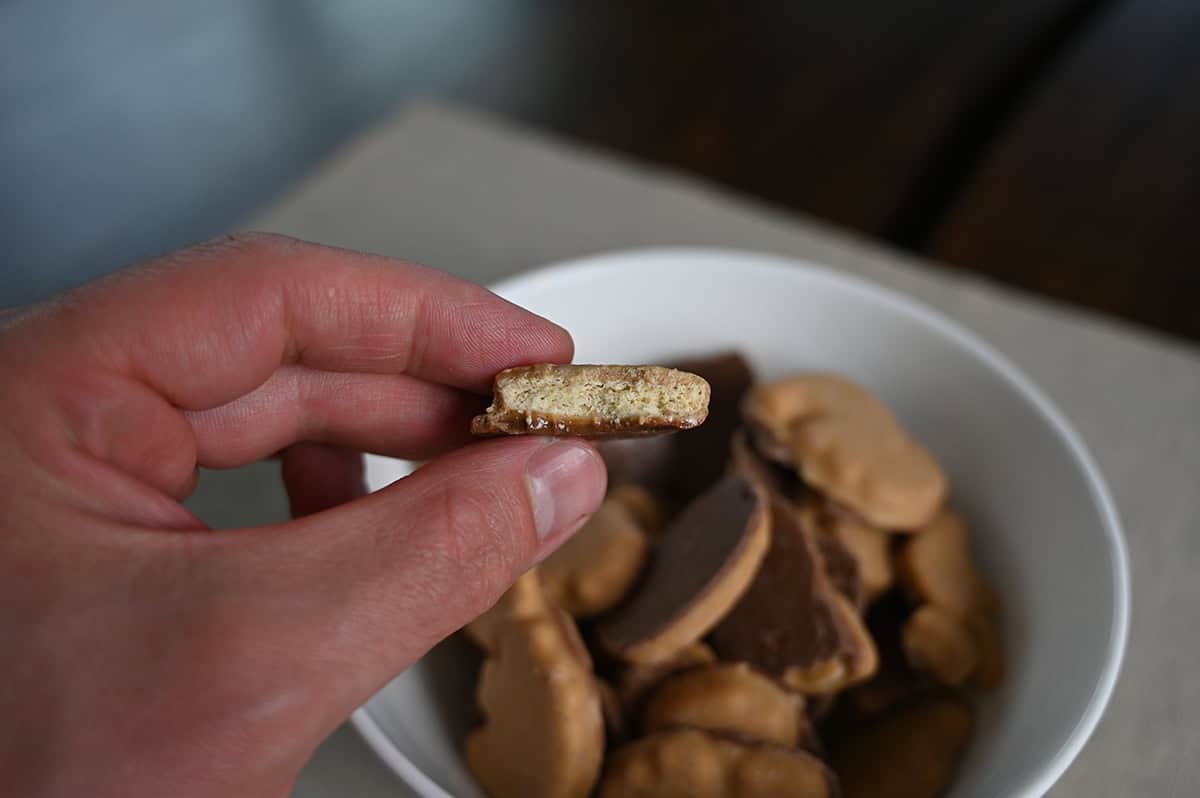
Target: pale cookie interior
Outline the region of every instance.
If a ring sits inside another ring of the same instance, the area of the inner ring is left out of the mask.
[[[678,730],[657,733],[624,745],[613,754],[600,788],[599,798],[762,798],[829,798],[837,793],[831,774],[821,761],[807,752],[764,744],[748,744],[696,730]]]
[[[691,669],[667,678],[654,692],[647,704],[643,719],[643,728],[647,733],[674,727],[694,728],[734,734],[745,740],[773,743],[788,747],[797,747],[807,735],[808,725],[802,697],[781,687],[771,679],[755,671],[744,663],[729,663]]]
[[[614,606],[623,598],[635,581],[648,556],[649,544],[643,531],[623,503],[609,497],[582,528],[538,567],[546,593],[554,603],[575,617],[587,617],[606,611]]]
[[[557,611],[505,621],[492,640],[492,648],[479,676],[478,703],[487,720],[466,741],[466,761],[475,777],[492,798],[584,798],[589,795],[599,775],[604,750],[605,728],[600,697],[587,655],[570,619]]]
[[[657,366],[609,366],[564,365],[523,367],[508,370],[497,376],[494,385],[494,400],[487,413],[506,413],[573,418],[591,418],[616,422],[628,419],[658,419],[683,426],[696,426],[706,418],[710,391],[708,383],[697,375]]]

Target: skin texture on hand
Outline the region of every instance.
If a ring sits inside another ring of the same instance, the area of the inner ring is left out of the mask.
[[[276,237],[251,235],[222,239],[128,270],[42,304],[0,314],[0,771],[4,792],[24,796],[285,796],[311,752],[352,710],[437,642],[491,605],[515,578],[578,528],[603,497],[606,474],[597,453],[584,442],[516,439],[467,444],[469,423],[496,372],[519,363],[569,361],[574,347],[566,331],[473,285],[430,269]],[[179,503],[194,487],[197,467],[234,468],[279,453],[295,520],[264,528],[211,531]],[[418,472],[374,494],[364,495],[360,451],[434,460]]]

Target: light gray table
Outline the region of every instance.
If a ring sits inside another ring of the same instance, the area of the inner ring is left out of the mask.
[[[411,107],[335,158],[291,195],[247,226],[420,261],[484,283],[554,260],[614,248],[678,244],[738,247],[806,258],[866,277],[918,298],[972,328],[1015,361],[1055,399],[1081,431],[1109,481],[1127,529],[1132,559],[1134,602],[1127,662],[1108,712],[1089,745],[1051,794],[1055,796],[1193,796],[1200,781],[1200,621],[1200,578],[1200,428],[1200,356],[1184,345],[968,279],[835,231],[727,196],[698,183],[592,153],[484,118],[430,103]],[[342,728],[321,748],[299,779],[294,796],[400,796],[409,794],[348,729]],[[284,506],[269,465],[254,471],[205,479],[192,506],[220,523],[249,523],[281,514]]]

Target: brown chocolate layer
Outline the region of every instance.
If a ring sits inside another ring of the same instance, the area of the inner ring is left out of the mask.
[[[815,535],[828,578],[835,589],[848,599],[853,606],[860,611],[864,608],[866,601],[857,561],[841,542],[831,535],[823,532],[817,532]]]
[[[781,677],[797,688],[824,693],[863,677],[861,670],[875,668],[875,654],[865,630],[852,627],[861,624],[850,604],[836,592],[825,573],[819,546],[812,533],[800,524],[794,507],[777,497],[772,505],[772,543],[752,585],[712,633],[712,645],[722,660],[745,661]]]
[[[696,427],[702,422],[695,419],[669,419],[657,417],[631,417],[615,419],[575,416],[560,416],[543,413],[521,413],[513,411],[501,411],[476,416],[472,421],[471,431],[474,436],[491,437],[510,435],[544,435],[595,438],[629,438],[663,434]]]

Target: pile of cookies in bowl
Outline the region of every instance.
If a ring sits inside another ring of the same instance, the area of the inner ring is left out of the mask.
[[[760,383],[742,357],[732,353],[675,364],[678,371],[707,380],[712,392],[704,425],[669,435],[600,441],[609,470],[609,492],[601,508],[570,541],[519,580],[498,604],[464,631],[485,655],[476,686],[482,722],[465,740],[465,759],[480,786],[493,798],[686,796],[934,798],[947,790],[973,734],[976,692],[1000,687],[1005,669],[999,624],[1001,602],[971,558],[968,522],[948,505],[949,479],[932,455],[907,433],[887,407],[854,382],[834,374],[808,372]]]

